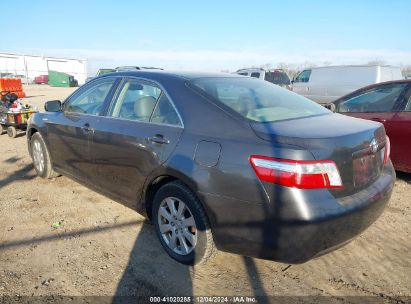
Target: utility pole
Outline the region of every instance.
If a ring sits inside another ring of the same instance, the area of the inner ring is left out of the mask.
[[[24,65],[25,75],[26,81],[26,85],[30,84],[29,83],[28,74],[27,64],[26,57],[27,56],[23,55]]]

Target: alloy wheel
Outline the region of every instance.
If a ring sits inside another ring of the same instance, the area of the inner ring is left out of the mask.
[[[43,148],[42,150],[41,143],[37,140],[36,139],[33,143],[33,159],[34,165],[38,171],[39,173],[43,172],[45,164],[44,155]]]
[[[160,203],[158,214],[158,224],[161,235],[168,247],[176,253],[182,255],[188,255],[194,250],[197,242],[197,230],[195,221],[192,213],[186,204],[180,199],[173,197],[167,197]]]

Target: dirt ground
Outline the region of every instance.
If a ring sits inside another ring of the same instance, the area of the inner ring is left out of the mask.
[[[213,295],[232,296],[312,296],[299,298],[303,302],[325,299],[329,296],[338,296],[337,301],[358,302],[356,297],[342,298],[348,296],[370,296],[383,302],[404,303],[411,301],[411,290],[411,209],[411,174],[398,174],[394,192],[390,203],[381,218],[362,235],[344,247],[334,252],[301,265],[288,265],[220,252],[209,265],[191,268],[179,264],[168,257],[157,239],[152,225],[135,212],[78,184],[65,177],[47,180],[36,177],[27,149],[25,135],[12,139],[3,134],[0,138],[0,296],[33,296],[56,295],[79,296],[150,295],[209,296]],[[25,87],[28,102],[35,104],[42,110],[44,100],[62,99],[71,92],[73,88],[55,88],[31,85]],[[261,302],[270,302],[273,298],[262,298]]]

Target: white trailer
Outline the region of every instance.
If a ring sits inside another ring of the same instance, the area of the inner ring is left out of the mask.
[[[43,75],[47,75],[49,70],[52,70],[69,74],[73,76],[78,81],[79,85],[84,84],[87,77],[87,60],[81,59],[75,59],[41,56],[0,53],[0,77],[8,77],[13,76],[22,78],[24,83],[32,81],[36,76]]]

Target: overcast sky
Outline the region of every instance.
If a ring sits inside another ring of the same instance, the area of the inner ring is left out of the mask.
[[[359,64],[374,60],[383,60],[389,64],[400,65],[411,64],[411,29],[410,24],[411,0],[385,1],[317,1],[313,0],[251,1],[210,0],[204,1],[139,1],[135,0],[97,1],[88,0],[52,1],[1,0],[1,7],[7,7],[7,21],[2,21],[0,52],[15,52],[25,54],[41,54],[49,56],[62,56],[88,59],[91,72],[100,67],[112,67],[120,65],[143,65],[158,66],[170,69],[203,70],[211,71],[230,70],[269,63],[274,67],[281,62],[301,65],[307,62],[318,64]]]

